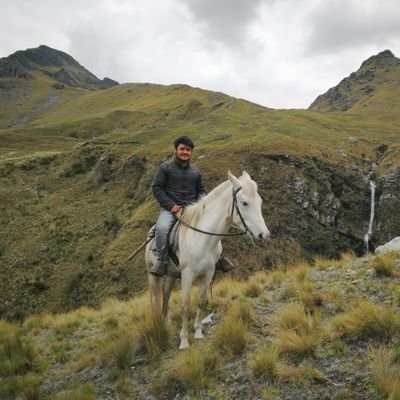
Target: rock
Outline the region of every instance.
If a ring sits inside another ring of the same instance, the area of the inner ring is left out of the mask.
[[[375,254],[382,254],[390,252],[400,252],[400,236],[398,236],[383,245],[379,246],[375,249]]]

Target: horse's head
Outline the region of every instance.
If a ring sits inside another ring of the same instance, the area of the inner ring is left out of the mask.
[[[251,237],[254,242],[258,244],[266,240],[270,237],[270,233],[265,223],[262,213],[262,200],[259,194],[257,185],[246,171],[243,171],[242,175],[238,178],[229,172],[228,171],[228,176],[232,184],[234,197],[233,214],[233,223],[238,226],[242,227]]]

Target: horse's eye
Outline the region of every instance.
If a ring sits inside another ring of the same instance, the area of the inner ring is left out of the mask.
[[[243,207],[244,206],[248,206],[248,203],[246,202],[242,202]]]

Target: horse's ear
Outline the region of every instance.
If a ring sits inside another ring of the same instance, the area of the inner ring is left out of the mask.
[[[250,175],[247,173],[248,172],[244,170],[242,173],[242,177],[247,179],[251,179]]]
[[[241,184],[238,178],[236,178],[229,170],[228,172],[228,176],[233,186],[234,190],[241,188]]]

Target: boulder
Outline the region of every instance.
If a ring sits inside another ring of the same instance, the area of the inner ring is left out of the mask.
[[[400,252],[400,236],[398,236],[383,245],[379,246],[375,249],[375,254],[381,254],[391,252]]]

